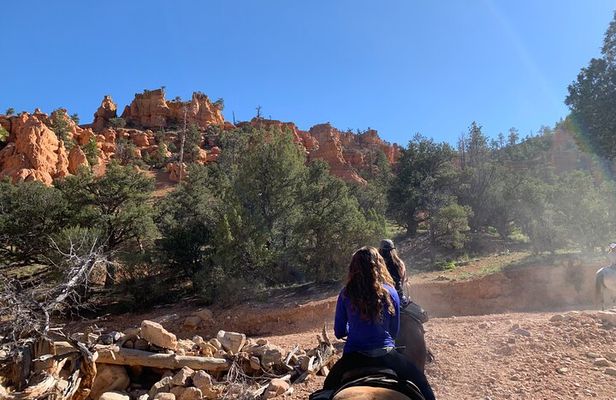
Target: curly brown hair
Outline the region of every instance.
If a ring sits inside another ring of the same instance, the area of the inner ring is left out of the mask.
[[[383,317],[383,310],[386,309],[389,314],[393,315],[395,311],[393,303],[390,294],[383,285],[387,284],[393,287],[394,283],[392,278],[388,271],[384,261],[376,248],[365,246],[356,251],[353,255],[349,268],[348,279],[345,288],[345,293],[350,299],[352,306],[355,311],[359,312],[362,319],[374,321],[382,321]]]

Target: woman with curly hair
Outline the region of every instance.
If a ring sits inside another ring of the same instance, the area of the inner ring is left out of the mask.
[[[335,336],[340,339],[347,338],[341,359],[333,366],[324,383],[324,389],[336,390],[341,384],[346,371],[364,367],[382,367],[394,370],[400,379],[414,382],[427,400],[434,399],[434,394],[424,374],[406,357],[395,350],[395,340],[399,330],[400,316],[400,300],[384,261],[375,247],[362,247],[354,253],[349,267],[347,283],[340,293],[337,302],[334,326]]]

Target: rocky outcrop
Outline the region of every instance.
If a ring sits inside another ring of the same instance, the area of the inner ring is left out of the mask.
[[[126,107],[122,115],[128,124],[136,127],[157,129],[164,128],[178,127],[183,125],[185,111],[188,124],[196,124],[199,128],[204,129],[211,125],[218,125],[223,126],[225,122],[220,109],[217,105],[213,104],[206,95],[200,92],[194,92],[190,102],[183,102],[179,99],[168,101],[165,98],[165,93],[164,89],[159,89],[155,90],[147,90],[140,94],[136,94],[134,99],[130,105]]]
[[[105,128],[109,126],[110,119],[117,117],[117,106],[109,95],[105,95],[103,100],[100,107],[99,107],[94,115],[94,120],[92,124],[92,129],[96,132],[100,132]]]
[[[89,163],[85,154],[82,149],[78,146],[74,146],[70,151],[68,157],[68,172],[72,174],[76,174],[81,166],[89,168]]]
[[[23,113],[18,116],[0,116],[0,125],[9,132],[8,141],[0,149],[0,177],[9,176],[14,180],[37,180],[50,184],[57,178],[76,173],[80,166],[89,165],[84,153],[84,147],[96,145],[99,155],[96,163],[91,166],[96,175],[103,174],[109,161],[114,158],[144,158],[145,163],[153,160],[157,166],[166,165],[172,181],[180,181],[186,176],[186,166],[178,163],[177,152],[175,158],[169,151],[170,147],[175,153],[180,146],[178,130],[183,129],[185,112],[187,124],[195,124],[202,133],[211,125],[219,128],[207,130],[202,147],[194,161],[203,164],[217,161],[224,148],[220,148],[218,132],[235,128],[231,123],[225,122],[219,105],[200,92],[193,93],[191,100],[185,103],[179,99],[167,100],[163,88],[138,93],[122,115],[128,126],[123,128],[110,126],[110,120],[117,117],[117,106],[110,96],[105,96],[95,114],[93,124],[79,126],[70,118],[67,111],[62,109],[57,110],[50,116],[37,109],[31,114]],[[348,181],[364,184],[365,180],[359,174],[373,167],[378,153],[382,151],[389,163],[395,163],[399,156],[400,148],[383,141],[373,129],[362,133],[342,132],[328,124],[315,125],[308,131],[301,130],[293,123],[254,117],[251,121],[239,123],[238,127],[248,126],[267,129],[272,132],[281,131],[291,132],[296,143],[304,148],[308,160],[321,159],[328,163],[332,174]],[[65,122],[63,132],[53,132],[55,118],[63,118]],[[67,142],[65,147],[59,135]]]
[[[321,124],[310,127],[309,134],[318,142],[318,147],[314,148],[309,154],[309,159],[321,159],[325,161],[329,164],[331,173],[336,176],[348,181],[352,181],[365,184],[366,182],[357,172],[350,163],[345,160],[343,150],[341,139],[341,133],[329,124]]]
[[[39,119],[39,115],[24,113],[19,116],[11,118],[11,129],[8,143],[0,152],[0,178],[9,177],[14,181],[38,180],[48,185],[52,184],[54,179],[68,175],[69,162],[64,144],[48,126]]]

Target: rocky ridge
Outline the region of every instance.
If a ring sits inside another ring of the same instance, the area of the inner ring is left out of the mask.
[[[32,113],[24,112],[18,115],[0,115],[0,125],[9,132],[8,140],[0,145],[0,178],[9,177],[13,182],[36,180],[51,186],[54,180],[77,172],[80,167],[92,168],[96,174],[104,173],[106,164],[111,160],[127,156],[126,151],[135,159],[150,160],[155,159],[162,163],[172,180],[177,181],[186,173],[186,166],[178,164],[177,155],[168,150],[173,143],[179,149],[179,131],[185,125],[196,125],[204,137],[197,162],[203,164],[215,161],[223,150],[218,145],[215,131],[234,129],[234,125],[224,120],[221,103],[212,101],[202,92],[194,92],[190,101],[166,100],[164,88],[137,93],[131,104],[127,105],[119,119],[117,105],[110,96],[104,96],[91,124],[79,125],[70,119],[66,110],[58,111],[68,126],[68,133],[61,140],[59,132],[54,132],[54,125],[51,117],[37,109]],[[238,128],[244,125],[271,127],[289,131],[295,136],[297,143],[304,147],[308,159],[322,159],[330,165],[332,174],[350,182],[365,183],[359,172],[370,165],[381,151],[390,164],[395,163],[400,154],[400,147],[383,141],[373,129],[360,134],[340,131],[328,123],[316,125],[307,131],[299,130],[294,123],[253,117],[251,121],[237,123]],[[98,149],[94,160],[86,154],[86,145],[93,145]]]

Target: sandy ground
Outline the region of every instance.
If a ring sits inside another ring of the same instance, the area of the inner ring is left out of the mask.
[[[428,344],[436,356],[436,361],[427,366],[427,374],[438,399],[448,400],[461,399],[569,399],[583,398],[616,399],[616,377],[605,374],[608,366],[616,367],[616,328],[605,327],[595,316],[595,312],[571,312],[564,314],[564,320],[551,323],[552,313],[503,314],[469,317],[436,318],[426,324]],[[318,328],[303,333],[268,337],[271,342],[290,348],[296,343],[306,347],[314,346]],[[309,393],[319,388],[324,380],[321,376],[296,387],[291,399],[307,399]],[[596,361],[597,357],[606,360]]]
[[[494,275],[486,279],[462,282],[436,282],[445,287],[438,289],[455,297],[440,299],[445,302],[455,302],[463,295],[468,297],[463,310],[466,314],[481,313],[485,315],[432,318],[426,325],[426,341],[436,357],[436,361],[428,365],[426,372],[438,399],[446,400],[463,399],[566,399],[589,398],[616,400],[616,376],[610,375],[610,371],[616,374],[616,327],[604,325],[593,310],[515,313],[503,308],[501,313],[487,314],[485,305],[511,306],[511,293],[537,300],[529,304],[540,310],[547,310],[544,300],[549,295],[545,283],[533,285],[551,270],[549,279],[567,269],[563,268],[543,270],[532,274],[515,272],[515,276]],[[209,338],[219,329],[243,332],[254,338],[263,337],[289,351],[296,344],[305,349],[315,348],[317,341],[316,336],[326,322],[331,326],[338,287],[306,287],[270,296],[267,303],[247,303],[231,309],[214,310],[216,321],[207,329],[182,333],[181,324],[170,323],[169,328],[181,337],[192,337],[195,333]],[[130,326],[138,325],[143,319],[157,319],[163,316],[172,316],[177,322],[195,312],[196,307],[184,303],[168,307],[162,307],[147,313],[104,317],[94,321],[83,321],[78,325],[90,325],[95,321],[98,326],[122,330]],[[567,281],[558,281],[558,292],[574,303],[589,296],[592,274],[583,275],[583,284],[577,292]],[[294,385],[294,393],[286,397],[290,400],[307,399],[309,394],[322,386],[324,378],[318,375],[301,384]],[[511,286],[520,279],[525,282],[524,291],[510,291]],[[579,305],[560,303],[562,307],[571,310],[585,308]],[[429,282],[425,282],[426,290],[433,292],[437,289]],[[555,314],[561,320],[554,320]]]

